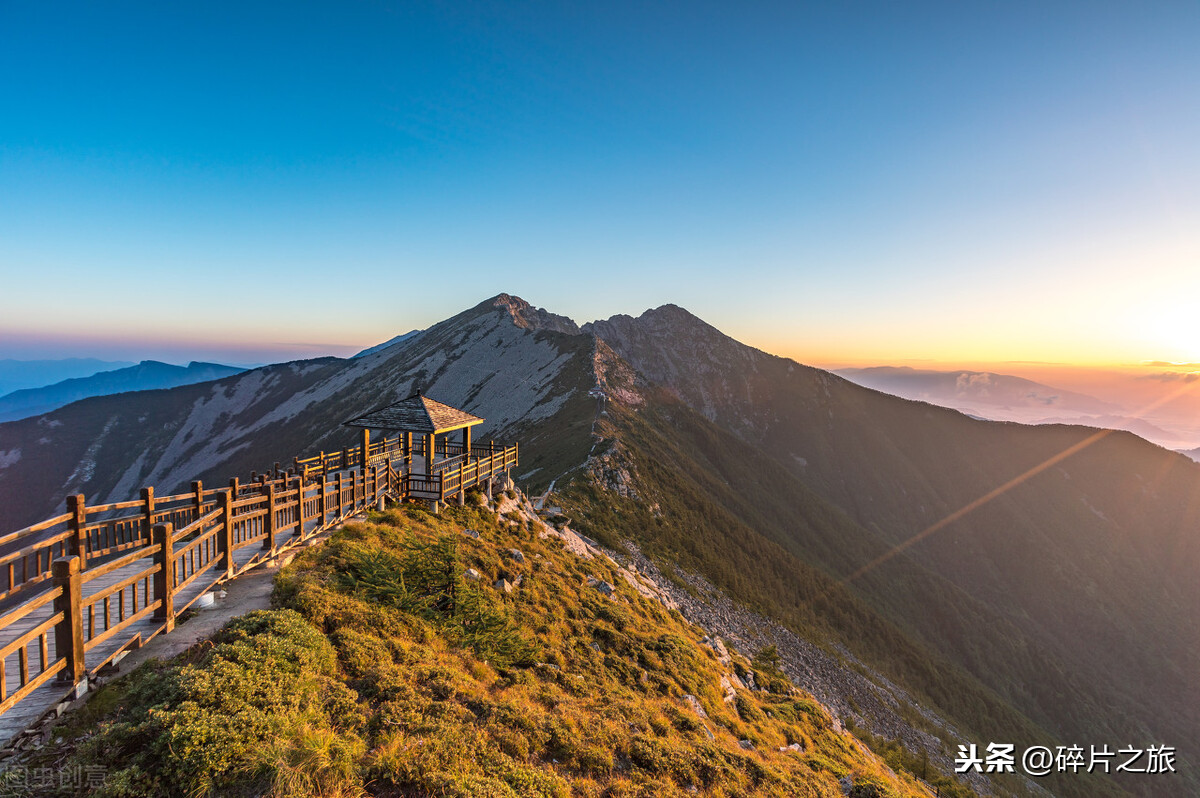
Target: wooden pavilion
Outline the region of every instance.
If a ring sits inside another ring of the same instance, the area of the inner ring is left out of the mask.
[[[427,397],[418,390],[415,394],[392,404],[379,408],[343,423],[347,426],[363,428],[363,450],[369,449],[369,429],[375,429],[403,434],[402,451],[409,473],[415,473],[412,465],[414,455],[413,434],[421,436],[420,455],[424,462],[416,472],[431,477],[444,470],[452,459],[468,458],[472,451],[472,427],[485,419]],[[446,436],[461,429],[461,443],[453,445]]]
[[[449,497],[455,497],[461,506],[468,488],[479,487],[492,499],[494,481],[511,487],[510,470],[518,464],[518,444],[503,445],[493,441],[482,444],[472,442],[472,428],[485,419],[425,396],[418,390],[415,394],[352,419],[343,424],[362,429],[361,446],[330,458],[323,451],[320,456],[296,460],[297,472],[306,475],[356,467],[362,472],[383,469],[397,486],[391,493],[395,499],[428,500],[434,510]],[[385,432],[380,441],[372,443],[370,435],[372,428]],[[450,440],[455,432],[460,432],[459,441]],[[388,431],[396,433],[394,438],[387,438]]]

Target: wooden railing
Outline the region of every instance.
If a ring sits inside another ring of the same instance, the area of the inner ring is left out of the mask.
[[[435,463],[432,475],[409,472],[413,446],[407,454],[401,438],[371,443],[364,434],[363,446],[294,460],[294,468],[283,472],[277,462],[271,474],[252,474],[249,483],[233,478],[227,487],[212,489],[195,480],[189,492],[158,497],[153,487],[142,488],[139,499],[89,506],[83,494],[67,497],[68,512],[0,537],[0,688],[0,715],[55,677],[72,686],[160,632],[171,632],[178,616],[218,582],[238,575],[386,497],[444,502],[455,495],[461,504],[467,488],[484,484],[490,492],[492,481],[505,478],[518,461],[518,445],[475,444],[467,456],[461,444],[447,446],[448,459]],[[10,690],[9,675],[19,675]]]

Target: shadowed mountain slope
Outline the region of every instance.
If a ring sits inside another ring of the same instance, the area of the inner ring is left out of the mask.
[[[665,306],[637,318],[619,317],[587,326],[649,383],[659,386],[752,448],[732,464],[763,456],[835,506],[886,549],[902,545],[904,552],[850,582],[869,603],[1060,735],[1087,739],[1105,735],[1190,740],[1200,735],[1200,699],[1194,677],[1200,664],[1200,586],[1193,577],[1200,562],[1200,466],[1127,433],[1064,426],[1040,427],[978,421],[953,411],[891,397],[740,344],[680,308]],[[850,577],[875,559],[863,537],[838,532],[837,543],[812,541],[799,523],[789,532],[756,521],[755,527],[781,540],[791,534],[799,548],[838,577]],[[760,508],[789,503],[785,493],[756,503]],[[829,560],[830,547],[853,562]]]

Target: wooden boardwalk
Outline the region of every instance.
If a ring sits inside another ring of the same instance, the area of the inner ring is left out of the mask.
[[[154,488],[142,488],[140,499],[89,507],[82,496],[68,497],[68,513],[0,538],[0,578],[8,577],[0,594],[0,745],[11,740],[61,702],[85,691],[90,680],[125,653],[174,628],[176,618],[216,585],[299,546],[316,534],[368,509],[384,497],[442,502],[453,496],[461,503],[468,487],[485,487],[490,495],[494,480],[506,480],[517,459],[517,446],[445,446],[434,454],[433,468],[426,468],[425,453],[386,439],[372,446],[364,435],[363,449],[295,461],[296,469],[253,476],[245,485],[235,478],[227,488],[207,489],[197,481],[188,493],[156,498]]]
[[[53,678],[26,696],[0,718],[0,747],[12,739],[61,702],[75,698],[75,685]],[[91,667],[92,662],[107,663],[120,658],[122,652],[139,647],[163,631],[166,624],[151,613],[125,627],[123,636],[112,636],[87,650],[88,671],[99,671],[100,667]],[[153,557],[144,557],[87,583],[83,592],[83,603],[134,575],[146,572],[153,567]],[[0,646],[44,624],[53,616],[53,606],[46,604],[7,628],[0,635]],[[175,594],[176,612],[181,613],[202,595],[213,589],[214,583],[196,581]],[[234,552],[235,568],[239,574],[269,560],[262,549],[244,547]],[[123,607],[117,608],[115,599],[109,603],[111,613],[119,613],[122,608],[126,617],[136,616],[146,606],[146,596],[140,591],[137,606],[131,591],[120,596]],[[276,534],[277,552],[285,552],[297,542],[294,532],[281,532]],[[21,675],[19,671],[6,673],[5,692],[10,695],[21,688]],[[55,636],[49,635],[47,639],[47,655],[50,662],[60,659]],[[319,529],[314,520],[306,525],[306,539]],[[89,630],[85,619],[85,637],[89,636]]]

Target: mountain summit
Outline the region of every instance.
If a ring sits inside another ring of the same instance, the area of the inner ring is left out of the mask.
[[[576,334],[580,332],[579,327],[570,319],[564,316],[553,314],[541,308],[536,308],[522,298],[502,293],[482,304],[506,309],[516,324],[521,327],[533,330],[545,329],[568,334]]]

